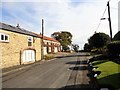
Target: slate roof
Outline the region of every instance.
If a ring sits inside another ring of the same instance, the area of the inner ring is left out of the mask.
[[[40,34],[35,33],[24,29],[22,28],[17,27],[3,23],[0,22],[0,29],[2,29],[8,31],[14,32],[18,33],[32,36],[37,37],[43,38],[42,37],[42,35]],[[46,40],[57,42],[60,42],[51,37],[44,36],[43,39]]]
[[[3,23],[0,22],[0,29],[7,30],[5,31],[10,31],[18,33],[32,36],[37,37],[39,37],[37,35],[29,31],[22,28],[16,27]]]
[[[57,42],[60,42],[55,39],[51,37],[43,36],[43,39],[46,40]],[[42,37],[42,34],[39,34],[33,33],[40,37]]]

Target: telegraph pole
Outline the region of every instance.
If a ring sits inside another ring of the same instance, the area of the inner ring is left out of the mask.
[[[43,52],[44,54],[43,49],[44,45],[43,41],[44,33],[44,20],[42,18],[42,40],[41,45],[42,43],[41,47],[42,45],[41,50],[41,58],[43,61],[44,56]]]
[[[109,0],[107,4],[108,8],[108,18],[109,24],[110,32],[111,42],[112,40],[112,31],[111,20],[110,11],[110,7]]]

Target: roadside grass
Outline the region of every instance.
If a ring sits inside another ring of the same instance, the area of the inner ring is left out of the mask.
[[[97,71],[101,71],[101,73],[97,78],[99,85],[102,86],[109,85],[113,87],[117,90],[120,90],[120,72],[119,71],[120,65],[111,61],[107,60],[100,60],[98,61],[94,61],[93,64],[94,66],[98,66],[98,67]]]
[[[44,58],[45,60],[49,60],[54,58],[54,56],[52,55],[45,55]]]

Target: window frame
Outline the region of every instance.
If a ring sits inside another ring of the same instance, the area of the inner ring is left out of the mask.
[[[9,35],[4,33],[0,33],[0,41],[3,42],[9,42]],[[3,35],[3,40],[2,38]],[[7,38],[7,39],[6,40],[6,38]]]
[[[28,46],[33,46],[33,37],[32,36],[28,36]]]

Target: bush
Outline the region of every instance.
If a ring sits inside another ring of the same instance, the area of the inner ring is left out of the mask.
[[[110,56],[119,56],[120,52],[120,41],[114,41],[112,42],[107,45],[108,53]]]
[[[84,51],[86,52],[90,52],[92,48],[88,43],[85,43],[84,46]]]
[[[110,39],[109,35],[108,35],[104,33],[95,33],[94,35],[89,38],[91,39],[88,39],[89,45],[96,48],[101,48],[108,44],[111,40]]]
[[[120,40],[120,31],[114,36],[113,40]]]
[[[55,57],[52,55],[45,55],[44,58],[46,60],[53,59]]]

